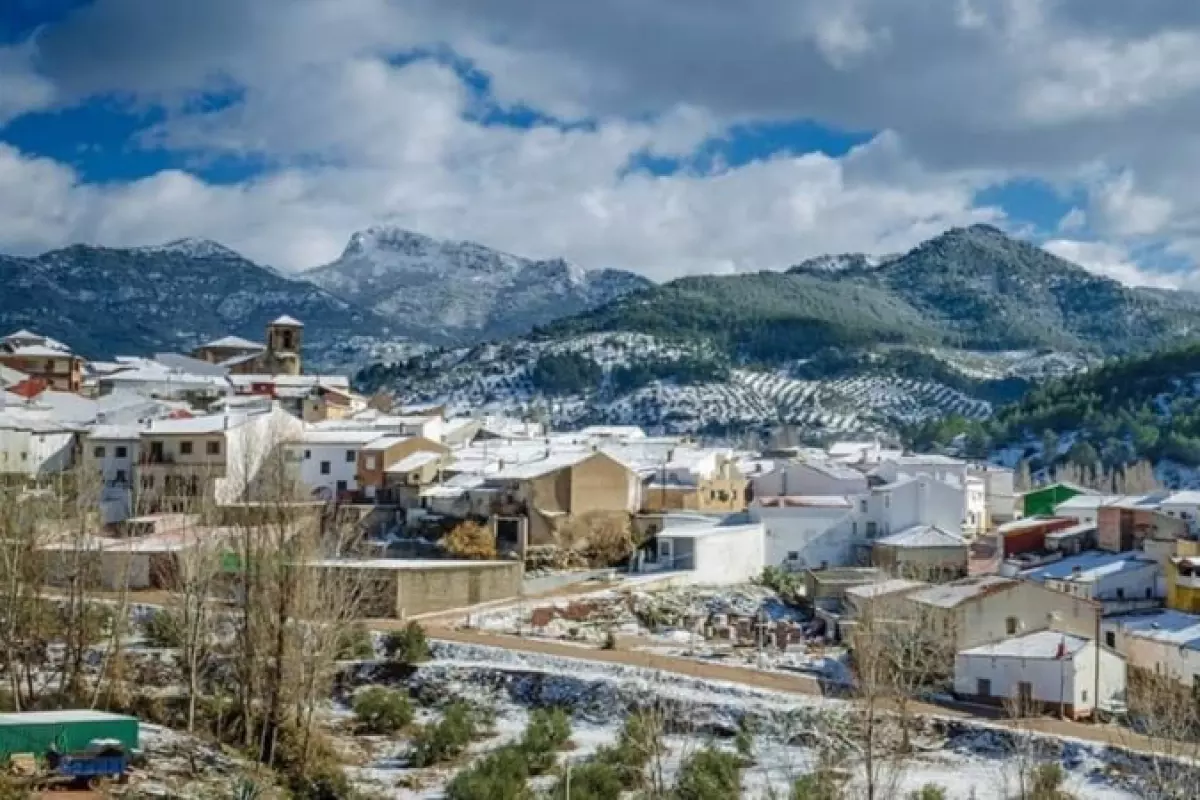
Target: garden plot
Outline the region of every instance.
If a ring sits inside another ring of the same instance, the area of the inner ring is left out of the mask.
[[[351,770],[354,779],[361,787],[395,798],[440,798],[454,773],[521,736],[533,708],[561,707],[571,712],[570,744],[557,755],[555,767],[530,783],[537,789],[551,789],[569,766],[577,771],[599,751],[617,741],[625,721],[633,712],[652,713],[662,726],[661,753],[644,769],[648,780],[672,786],[685,763],[704,747],[738,755],[741,765],[739,797],[786,796],[792,782],[826,762],[830,746],[842,748],[838,772],[851,789],[862,789],[866,779],[856,747],[854,706],[844,701],[783,694],[720,682],[663,675],[651,670],[457,644],[437,644],[432,661],[422,665],[407,683],[414,695],[434,707],[457,699],[487,705],[494,711],[493,730],[456,763],[419,771],[407,764],[408,736],[394,736],[386,753]],[[879,780],[888,782],[886,792],[877,796],[900,797],[929,783],[940,785],[951,799],[999,800],[1012,796],[1020,763],[1032,762],[1015,756],[1037,751],[1038,762],[1058,764],[1064,778],[1062,787],[1075,797],[1120,800],[1142,796],[1127,782],[1119,756],[1096,746],[1068,740],[1035,736],[961,720],[921,719],[914,722],[911,753],[893,761]]]

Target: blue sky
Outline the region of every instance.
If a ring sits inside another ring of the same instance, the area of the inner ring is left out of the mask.
[[[18,0],[0,13],[0,183],[12,183],[0,211],[0,249],[31,253],[79,240],[130,246],[189,236],[214,238],[275,266],[298,270],[333,258],[353,231],[380,223],[481,242],[523,254],[568,257],[588,267],[625,266],[660,280],[688,273],[775,268],[827,251],[895,252],[952,226],[990,221],[1128,284],[1191,285],[1200,212],[1180,169],[1200,153],[1178,129],[1196,104],[1200,66],[1196,15],[1126,14],[1118,3],[1035,0],[959,4],[949,17],[924,0],[904,15],[883,0],[861,0],[839,7],[807,0],[753,0],[739,15],[715,0],[598,1],[585,7],[530,0],[497,5],[477,0],[313,0],[163,4],[145,0]]]

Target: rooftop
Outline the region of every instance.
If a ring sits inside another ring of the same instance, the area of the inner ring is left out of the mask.
[[[1169,644],[1173,644],[1186,649],[1200,651],[1200,616],[1169,609],[1148,613],[1140,613],[1114,616],[1106,618],[1103,624],[1107,626],[1114,626],[1126,634]]]
[[[303,323],[289,315],[282,315],[274,320],[270,325],[277,326],[282,326],[303,327]]]
[[[39,723],[52,724],[77,721],[98,721],[133,720],[133,717],[108,712],[85,709],[67,709],[69,710],[38,711],[0,714],[0,725],[10,725],[35,724]]]
[[[1010,521],[997,526],[995,533],[1001,535],[1035,529],[1049,525],[1059,525],[1065,528],[1068,524],[1075,525],[1072,518],[1057,516],[1033,516]]]
[[[70,351],[63,349],[58,349],[44,345],[35,344],[31,345],[18,346],[12,349],[11,354],[17,356],[43,358],[63,358],[71,355]]]
[[[203,348],[226,349],[265,350],[265,345],[237,336],[229,335],[209,342],[201,346]]]
[[[954,608],[968,601],[1005,590],[1018,585],[1020,581],[995,575],[988,575],[968,578],[922,590],[910,595],[910,599],[924,604],[945,608]]]
[[[944,530],[935,526],[917,525],[880,539],[875,543],[889,547],[910,548],[966,547],[967,543],[962,537]]]
[[[1068,656],[1074,656],[1088,644],[1090,640],[1057,631],[1045,630],[1026,634],[960,651],[960,655],[977,656],[1030,658],[1037,659],[1055,659]]]
[[[846,590],[846,594],[855,597],[866,599],[907,591],[911,591],[930,586],[924,582],[898,578],[892,578],[879,582],[852,587]]]
[[[824,496],[820,495],[790,495],[788,496],[770,496],[756,497],[754,501],[764,508],[810,508],[843,509],[851,508],[853,504],[849,497],[837,495]]]
[[[1173,492],[1162,500],[1162,505],[1177,505],[1200,506],[1200,491],[1192,490]]]
[[[863,473],[848,466],[830,461],[808,460],[797,462],[832,479],[852,481],[866,481]]]
[[[1035,582],[1042,583],[1048,580],[1091,582],[1103,577],[1155,566],[1157,562],[1140,553],[1112,553],[1104,551],[1087,551],[1021,573],[1022,577]]]
[[[250,421],[252,415],[241,413],[231,413],[200,416],[188,418],[154,420],[146,431],[151,435],[172,435],[217,433],[238,427]]]
[[[440,454],[426,451],[421,451],[410,454],[386,468],[385,472],[397,474],[402,473],[406,473],[419,468],[436,461],[441,457]]]
[[[350,429],[307,429],[301,434],[299,441],[308,444],[331,444],[364,445],[374,442],[380,438],[379,432],[374,430]]]

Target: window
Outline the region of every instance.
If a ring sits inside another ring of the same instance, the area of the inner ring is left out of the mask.
[[[1082,690],[1081,695],[1081,701],[1085,703],[1088,701],[1088,694],[1087,690]]]
[[[1019,708],[1024,709],[1028,709],[1032,708],[1033,696],[1032,684],[1029,682],[1019,682],[1017,686],[1018,692],[1018,696]]]
[[[857,536],[858,534],[858,526],[856,521],[852,523],[852,536]]]
[[[127,458],[127,446],[117,446],[115,449],[115,456],[118,458]]]
[[[1116,593],[1118,600],[1125,600],[1125,592],[1124,588],[1117,588]]]
[[[105,458],[105,447],[101,446],[96,446],[93,450],[93,454],[95,458]]]
[[[221,452],[221,441],[210,441],[206,443],[206,454],[210,456],[218,456]]]
[[[867,510],[867,501],[864,499],[860,501],[860,511],[865,514]]]
[[[877,533],[877,524],[872,521],[866,523],[866,535],[869,537],[875,537]]]
[[[45,371],[52,374],[55,370],[55,363],[52,359],[45,362]]]
[[[21,455],[21,459],[23,462],[28,460],[28,453],[26,452],[22,452]]]
[[[1011,616],[1006,619],[1006,631],[1007,635],[1011,636],[1016,634],[1018,629],[1018,620],[1016,616]]]
[[[325,475],[330,474],[331,470],[331,466],[330,462],[326,461],[322,461],[320,464],[320,474]]]
[[[885,495],[884,498],[884,504],[885,508],[890,508],[890,495]]]
[[[191,441],[181,441],[180,444],[180,453],[183,455],[188,455],[192,454],[193,450],[192,443]]]
[[[336,481],[336,490],[339,494],[347,491],[347,481],[343,480]]]
[[[1153,591],[1152,587],[1145,587],[1145,597],[1150,600],[1153,596]]]
[[[368,455],[365,461],[365,465],[366,469],[370,470],[374,470],[376,467],[376,456],[372,455]]]
[[[115,482],[122,484],[127,483],[127,476],[125,470],[117,470],[115,476]]]
[[[311,459],[311,451],[307,449],[305,450],[304,451],[304,459],[307,460]]]
[[[143,489],[151,489],[154,487],[155,479],[153,475],[144,475],[141,482]]]
[[[792,561],[799,561],[799,551],[789,551],[787,555],[787,560]]]
[[[347,450],[345,453],[345,459],[346,463],[354,463],[356,460],[356,452],[352,450]]]

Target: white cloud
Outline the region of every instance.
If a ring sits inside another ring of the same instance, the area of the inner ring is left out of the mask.
[[[1044,243],[1043,248],[1063,258],[1076,263],[1095,274],[1110,278],[1128,286],[1163,288],[1180,288],[1181,276],[1157,274],[1141,268],[1124,248],[1109,243],[1063,239],[1056,239]]]
[[[51,82],[36,72],[33,66],[34,46],[32,42],[16,47],[0,47],[0,127],[10,120],[27,112],[47,108],[55,99],[55,88]]]

